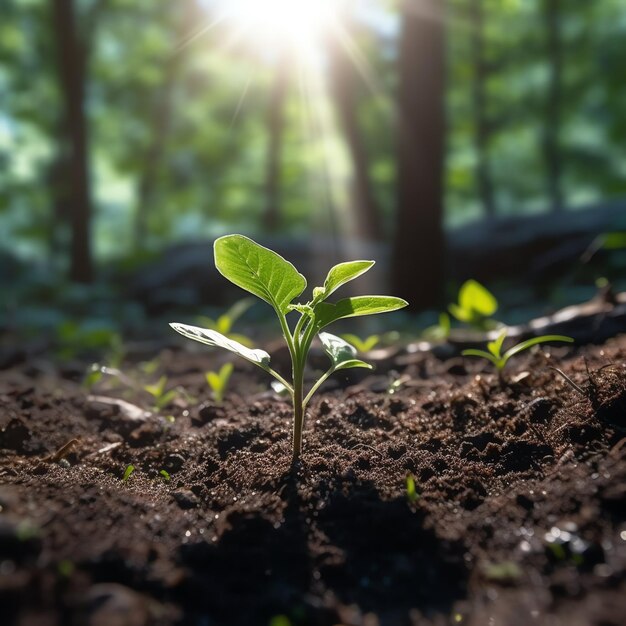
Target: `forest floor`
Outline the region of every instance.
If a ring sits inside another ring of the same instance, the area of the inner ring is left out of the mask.
[[[266,380],[246,364],[237,363],[229,392],[221,407],[210,400],[203,373],[218,366],[223,354],[163,350],[157,362],[169,385],[185,388],[165,411],[150,411],[151,398],[142,391],[127,391],[113,379],[86,390],[75,370],[32,361],[0,373],[0,612],[4,626],[127,626],[185,624],[197,626],[382,626],[468,624],[475,626],[581,625],[623,626],[626,609],[626,335],[599,346],[546,348],[519,357],[511,366],[504,386],[487,366],[457,358],[441,361],[429,353],[393,356],[379,362],[375,375],[330,382],[309,406],[301,466],[291,468],[290,405],[268,389]],[[548,365],[559,366],[585,393],[575,390]],[[415,478],[416,498],[407,496],[407,474]],[[132,377],[137,364],[122,368]],[[123,481],[128,465],[136,469]]]

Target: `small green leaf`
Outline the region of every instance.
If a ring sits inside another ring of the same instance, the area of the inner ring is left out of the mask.
[[[482,285],[474,280],[470,279],[463,284],[459,292],[459,304],[462,309],[466,311],[473,311],[484,317],[488,317],[494,314],[498,308],[498,304],[496,298]]]
[[[321,329],[339,319],[351,317],[369,315],[394,311],[405,307],[408,303],[404,300],[400,298],[391,296],[357,296],[343,299],[334,304],[323,302],[318,303],[314,308],[317,328]]]
[[[482,350],[474,349],[468,349],[464,350],[460,353],[464,356],[472,356],[481,358],[485,358],[498,367],[499,359],[490,353]]]
[[[292,264],[276,253],[241,235],[227,235],[216,240],[214,245],[215,265],[221,274],[236,285],[268,302],[280,313],[286,313],[288,304],[303,292],[306,286],[306,280]]]
[[[334,366],[347,361],[355,359],[357,352],[353,346],[341,338],[330,333],[323,332],[318,334],[324,350],[331,360]]]
[[[314,301],[318,302],[328,297],[341,286],[357,278],[369,270],[376,262],[368,260],[358,260],[338,264],[330,269],[324,283],[323,288],[315,288],[314,293]]]
[[[168,405],[175,399],[177,395],[177,390],[173,389],[156,398],[155,405],[157,409],[161,409]]]
[[[626,248],[626,232],[621,232],[618,231],[614,232],[607,233],[603,235],[603,249],[613,250],[622,249]]]
[[[226,337],[216,331],[178,323],[170,323],[170,326],[176,331],[186,337],[207,345],[223,348],[232,352],[251,362],[267,371],[269,367],[270,355],[265,351],[258,349],[250,349],[240,343]]]
[[[559,342],[573,343],[574,341],[573,337],[558,335],[546,335],[529,339],[514,346],[503,355],[503,359],[506,361],[516,354],[529,348],[535,345],[552,341]]]
[[[166,481],[170,481],[170,475],[166,470],[162,469],[159,473],[164,479]]]
[[[370,364],[358,359],[349,359],[351,360],[344,361],[340,363],[335,367],[335,371],[352,368],[363,368],[372,370],[373,366]]]
[[[156,384],[148,385],[144,386],[144,390],[150,394],[155,398],[158,398],[162,396],[165,386],[167,383],[167,376],[161,376]]]
[[[229,334],[232,328],[232,320],[228,315],[224,314],[224,315],[219,316],[215,323],[215,329],[222,334],[227,335]]]
[[[342,338],[356,347],[357,351],[364,353],[368,352],[376,346],[380,340],[380,335],[372,335],[364,339],[362,339],[356,335],[350,333],[346,333],[341,335]]]
[[[128,480],[135,470],[135,467],[132,465],[128,465],[125,470],[122,480],[124,482],[128,481]]]
[[[492,355],[498,359],[501,358],[501,348],[504,341],[507,335],[507,330],[505,327],[500,333],[494,341],[488,342],[487,347],[489,351]]]
[[[414,477],[409,473],[406,478],[406,491],[408,502],[412,503],[416,502],[420,497],[416,490],[416,486]]]

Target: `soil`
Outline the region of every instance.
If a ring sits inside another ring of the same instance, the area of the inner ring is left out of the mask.
[[[626,622],[626,335],[599,346],[543,348],[517,357],[504,384],[481,362],[457,359],[439,360],[429,353],[381,358],[374,376],[351,372],[328,383],[309,406],[301,464],[290,465],[290,405],[269,389],[263,373],[239,362],[222,406],[210,399],[203,373],[222,364],[223,354],[167,349],[159,356],[157,372],[168,376],[168,386],[185,388],[165,410],[153,411],[151,397],[108,376],[89,390],[80,385],[81,368],[34,361],[2,372],[0,379],[0,608],[2,625],[136,626],[140,625],[383,626],[462,624],[504,626],[536,624],[618,626]],[[138,364],[126,363],[122,371],[135,380],[147,379]],[[407,497],[407,475],[415,479],[416,498]],[[580,389],[572,386],[548,366],[559,366]],[[122,480],[129,464],[135,472]]]

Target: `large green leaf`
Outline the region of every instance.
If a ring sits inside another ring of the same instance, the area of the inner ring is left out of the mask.
[[[340,287],[346,283],[360,276],[369,270],[375,263],[375,261],[365,260],[358,260],[341,263],[336,265],[330,269],[324,283],[323,288],[316,288],[314,296],[316,302],[324,300]]]
[[[337,320],[344,318],[382,313],[394,311],[405,307],[408,303],[404,300],[400,298],[391,296],[380,296],[357,296],[343,299],[334,304],[323,302],[318,303],[314,308],[316,325],[319,330]]]
[[[306,286],[306,280],[292,264],[276,253],[241,235],[227,235],[216,240],[214,246],[215,264],[219,272],[234,284],[266,301],[284,315],[290,302],[302,293]]]
[[[344,369],[355,367],[360,367],[372,369],[371,365],[356,358],[357,351],[356,348],[341,338],[330,333],[323,332],[318,335],[325,351],[332,361],[334,371]]]
[[[216,331],[178,323],[170,323],[170,325],[175,331],[188,338],[210,346],[220,347],[236,354],[266,370],[269,368],[270,356],[267,352],[259,349],[251,349],[233,340],[228,338]]]

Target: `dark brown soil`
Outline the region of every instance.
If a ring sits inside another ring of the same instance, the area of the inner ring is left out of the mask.
[[[88,392],[77,382],[74,368],[55,370],[42,362],[3,372],[0,381],[0,609],[2,625],[196,625],[297,626],[441,624],[502,625],[623,625],[626,621],[626,442],[626,337],[580,349],[548,348],[519,358],[508,373],[510,384],[503,386],[482,364],[455,359],[441,362],[428,355],[382,361],[374,376],[331,381],[310,405],[301,466],[290,468],[290,406],[268,390],[263,375],[239,363],[223,407],[210,401],[202,373],[215,367],[222,354],[165,351],[159,364],[172,386],[181,384],[191,397],[180,395],[165,411],[147,413],[105,400],[118,397],[146,411],[151,398],[109,379]],[[584,396],[548,367],[559,365],[584,391]],[[408,474],[414,477],[419,498],[410,503],[406,487]],[[123,371],[139,381],[147,377],[130,364]],[[126,482],[121,479],[131,463],[136,469]],[[394,375],[402,382],[390,388]]]

